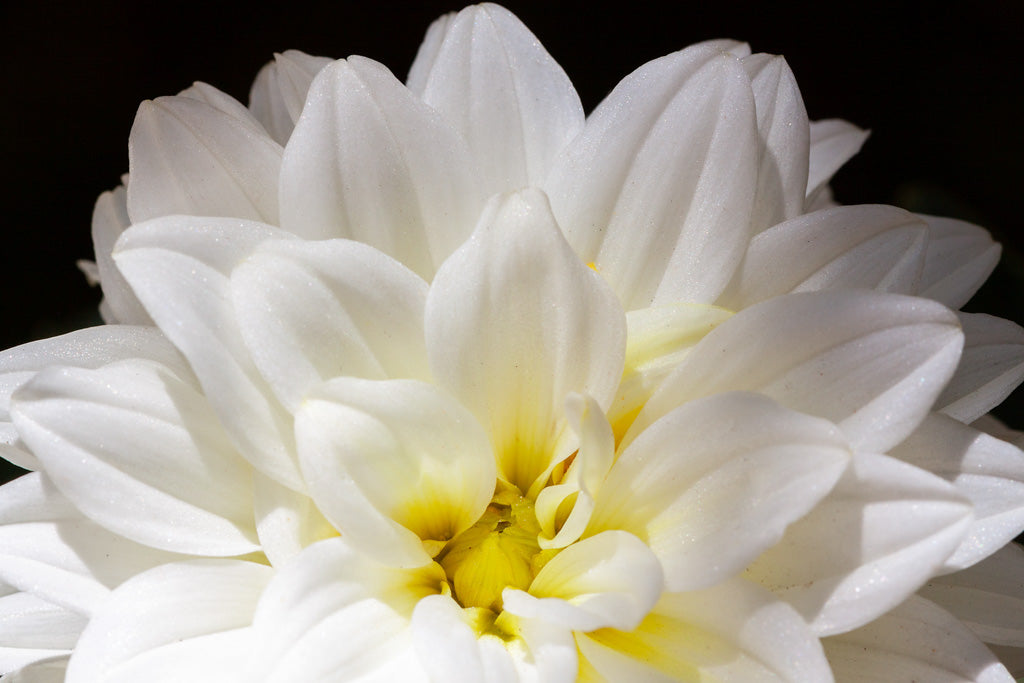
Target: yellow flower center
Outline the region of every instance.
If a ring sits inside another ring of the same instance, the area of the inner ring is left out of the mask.
[[[465,608],[477,607],[499,613],[502,609],[502,591],[507,587],[527,590],[536,574],[555,552],[541,550],[536,539],[540,529],[534,510],[534,502],[513,488],[503,488],[497,492],[481,518],[474,525],[451,540],[437,558],[444,569],[452,588],[454,598]]]

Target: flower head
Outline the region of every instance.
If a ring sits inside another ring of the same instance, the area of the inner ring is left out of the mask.
[[[839,121],[810,124],[786,62],[726,40],[704,43],[643,65],[586,118],[568,78],[523,25],[501,7],[482,4],[434,23],[404,86],[382,65],[359,56],[335,62],[288,51],[259,73],[247,108],[205,84],[142,106],[131,133],[128,185],[100,198],[94,218],[99,278],[109,325],[11,350],[1,358],[10,406],[6,454],[38,471],[4,487],[9,536],[40,531],[0,559],[0,577],[16,599],[58,622],[69,637],[21,657],[31,667],[65,667],[68,681],[140,680],[157,672],[176,680],[690,680],[702,678],[811,681],[884,668],[883,635],[895,619],[921,624],[898,644],[904,670],[999,676],[1006,671],[964,626],[946,637],[963,657],[928,654],[926,631],[953,619],[925,599],[940,590],[926,581],[992,557],[1015,566],[1022,560],[1001,548],[1024,527],[1024,452],[970,426],[1024,378],[1024,332],[1009,322],[954,312],[986,277],[999,251],[978,227],[877,206],[839,208],[827,199],[827,179],[863,141],[863,132]]]

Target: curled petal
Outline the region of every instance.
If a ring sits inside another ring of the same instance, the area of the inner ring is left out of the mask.
[[[374,381],[339,377],[323,385],[305,401],[296,418],[296,432],[302,468],[313,497],[323,512],[352,544],[381,561],[395,566],[416,567],[430,560],[443,544],[477,522],[493,495],[496,477],[495,462],[486,435],[470,413],[434,386],[409,380]]]
[[[640,623],[658,600],[663,583],[661,566],[657,558],[644,543],[631,534],[620,531],[606,531],[568,546],[545,565],[537,575],[526,592],[508,588],[503,592],[504,610],[520,616],[541,620],[577,631],[591,631],[606,627],[630,631]]]

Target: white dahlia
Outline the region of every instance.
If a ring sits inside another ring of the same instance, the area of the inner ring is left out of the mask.
[[[1024,378],[1024,330],[999,318],[955,312],[988,276],[1000,250],[979,227],[880,206],[834,206],[827,180],[864,140],[864,133],[841,121],[810,123],[786,62],[729,41],[707,42],[651,62],[630,75],[586,119],[569,79],[522,24],[500,6],[480,5],[435,21],[403,86],[384,66],[362,57],[333,61],[289,50],[259,73],[248,108],[205,83],[142,105],[132,131],[126,185],[99,198],[92,227],[108,325],[18,347],[0,355],[0,435],[4,457],[35,471],[0,488],[0,665],[12,681],[256,681],[1013,680],[985,642],[1012,660],[1024,642],[1024,552],[1009,542],[1024,528],[1024,453],[985,415]]]

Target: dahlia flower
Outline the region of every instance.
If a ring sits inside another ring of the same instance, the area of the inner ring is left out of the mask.
[[[841,120],[810,122],[786,61],[726,40],[699,44],[641,66],[586,118],[568,78],[527,28],[502,7],[481,4],[433,23],[404,84],[369,58],[334,61],[289,50],[259,73],[247,107],[207,84],[142,104],[131,133],[125,184],[98,200],[92,229],[106,325],[18,347],[0,355],[0,435],[4,457],[34,471],[0,488],[0,664],[13,681],[226,681],[1013,680],[987,643],[1012,662],[1023,642],[1024,552],[1010,542],[1024,527],[1024,457],[1018,436],[985,415],[1024,379],[1024,330],[1007,321],[958,311],[990,273],[1000,250],[980,227],[883,206],[837,206],[827,183],[866,134]]]

